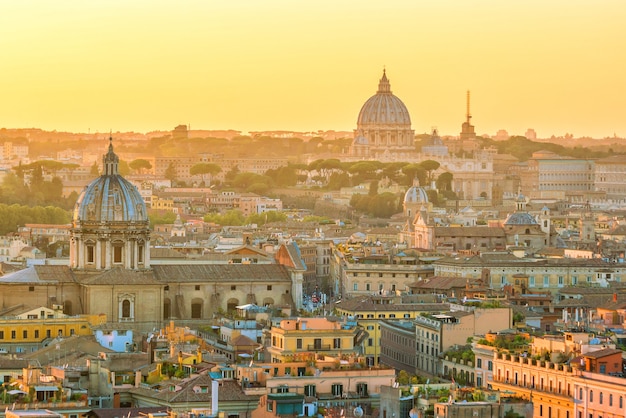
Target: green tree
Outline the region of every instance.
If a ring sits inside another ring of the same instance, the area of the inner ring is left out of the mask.
[[[100,176],[98,164],[95,160],[91,167],[90,172],[91,175],[95,177]]]
[[[430,185],[432,181],[433,173],[436,170],[440,167],[440,163],[436,161],[432,160],[424,160],[426,161],[422,161],[419,165],[427,172],[427,177],[428,185]]]
[[[405,180],[404,184],[407,186],[411,186],[416,178],[421,186],[427,185],[427,173],[425,169],[419,164],[406,164],[401,170],[405,176]]]
[[[371,196],[375,196],[378,194],[379,182],[376,180],[375,180],[371,182],[369,186],[369,190],[368,195]]]
[[[129,163],[129,167],[134,171],[141,174],[145,171],[143,170],[148,170],[152,169],[152,165],[148,160],[142,159],[135,159]]]
[[[176,168],[172,162],[171,161],[165,171],[164,176],[166,179],[171,181],[173,186],[176,183],[177,179],[177,173]]]
[[[436,184],[438,190],[443,191],[451,191],[452,189],[452,184],[453,176],[452,174],[448,172],[444,172],[437,177]]]
[[[193,165],[190,169],[190,175],[202,175],[202,181],[206,184],[204,180],[204,176],[208,174],[209,176],[209,181],[208,185],[210,186],[211,182],[213,176],[221,172],[222,170],[220,166],[216,164],[212,163],[200,163]]]

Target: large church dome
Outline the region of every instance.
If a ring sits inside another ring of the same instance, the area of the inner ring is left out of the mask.
[[[135,186],[118,174],[119,157],[113,152],[113,145],[110,141],[108,152],[103,158],[104,173],[92,182],[83,190],[76,203],[73,218],[74,223],[81,222],[148,222],[147,212],[144,200]]]
[[[369,98],[362,107],[359,113],[357,121],[357,126],[363,127],[369,125],[404,125],[410,128],[411,122],[409,112],[404,104],[399,98],[392,94],[389,81],[386,76],[385,70],[382,77],[379,82],[378,90],[375,95]]]

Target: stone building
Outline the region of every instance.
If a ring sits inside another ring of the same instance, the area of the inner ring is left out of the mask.
[[[231,310],[243,303],[256,303],[268,306],[293,307],[302,303],[302,272],[297,263],[287,258],[289,266],[279,264],[244,264],[160,263],[151,266],[150,231],[146,207],[138,189],[117,173],[119,159],[114,152],[111,140],[107,154],[103,157],[104,173],[88,185],[78,199],[73,214],[69,265],[38,265],[0,277],[0,304],[8,315],[14,306],[36,307],[58,305],[67,315],[86,314],[105,314],[108,321],[133,323],[138,330],[160,327],[163,321],[171,319],[209,319],[215,312]]]

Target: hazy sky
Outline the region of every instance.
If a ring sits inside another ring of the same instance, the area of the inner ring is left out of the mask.
[[[122,0],[19,0],[0,3],[0,128],[36,127],[50,130],[88,132],[169,130],[179,124],[190,124],[192,129],[282,130],[353,130],[361,106],[375,91],[384,66],[394,92],[408,107],[416,134],[438,127],[442,134],[458,134],[465,115],[465,93],[471,89],[473,122],[479,135],[505,129],[511,134],[524,134],[527,128],[534,128],[541,138],[570,132],[577,136],[626,136],[626,0],[594,0],[376,0],[202,0],[196,1]]]

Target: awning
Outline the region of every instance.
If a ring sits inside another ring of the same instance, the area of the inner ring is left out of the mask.
[[[28,393],[20,390],[11,390],[7,392],[7,394],[12,395],[22,394],[26,394]]]
[[[53,391],[57,391],[59,390],[57,386],[35,386],[34,389],[38,392]]]

